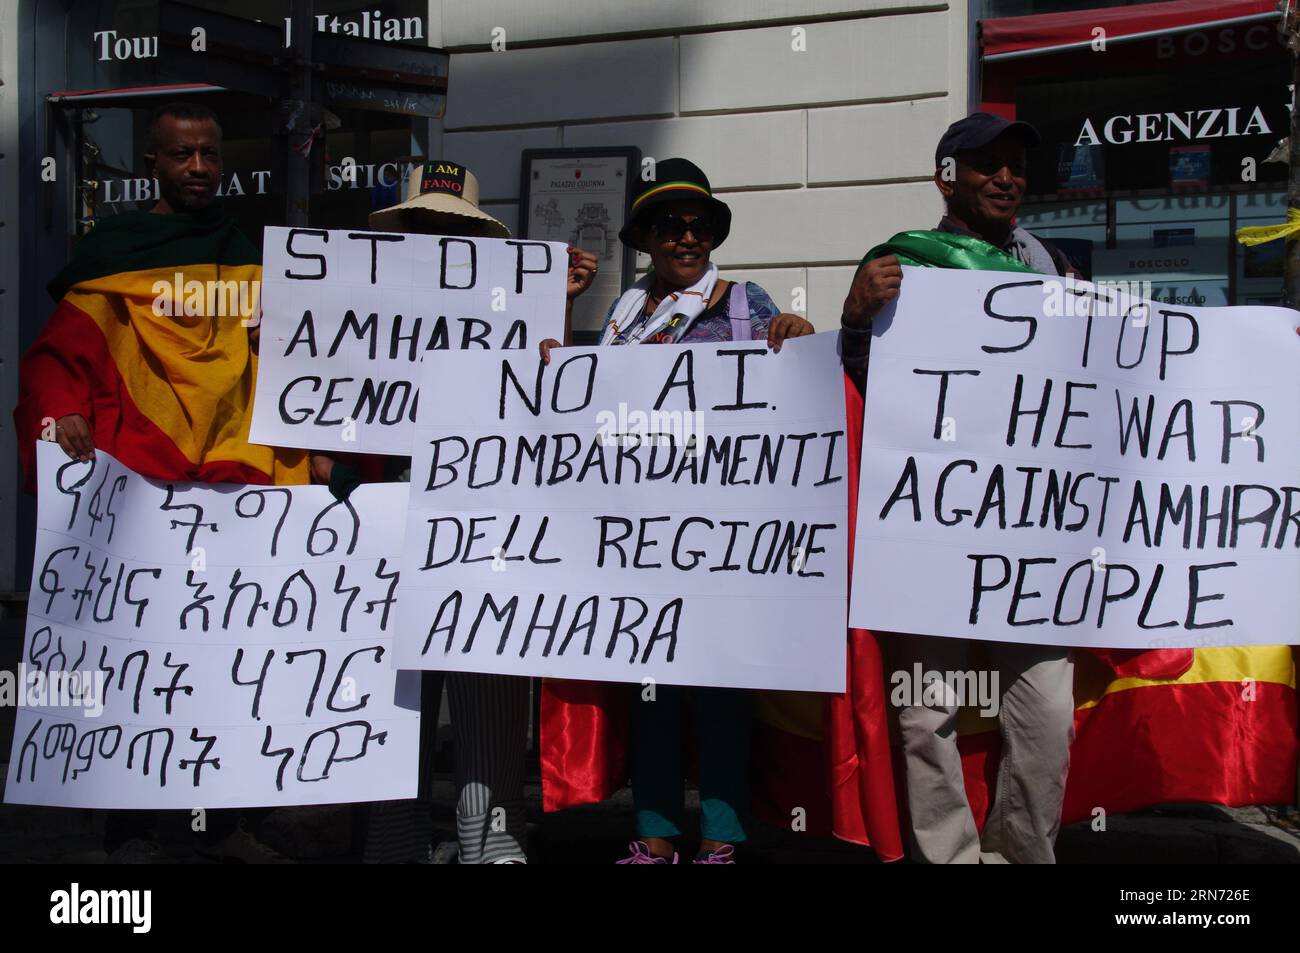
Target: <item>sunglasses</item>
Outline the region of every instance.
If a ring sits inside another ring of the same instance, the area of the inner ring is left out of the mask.
[[[990,176],[997,174],[1005,165],[1012,175],[1018,177],[1024,177],[1026,173],[1026,161],[1023,155],[1009,157],[996,153],[990,153],[976,150],[960,153],[959,161],[973,169],[981,175]]]
[[[688,222],[676,215],[669,214],[656,219],[651,225],[651,231],[660,239],[666,242],[679,242],[689,230],[699,242],[711,242],[716,234],[716,226],[707,216],[699,216]]]

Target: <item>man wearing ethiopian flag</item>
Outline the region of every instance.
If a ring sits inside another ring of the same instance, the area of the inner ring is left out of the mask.
[[[20,398],[14,415],[27,488],[35,492],[35,440],[54,440],[74,459],[89,460],[99,447],[144,476],[164,480],[249,484],[304,484],[310,482],[308,452],[253,445],[248,442],[256,367],[254,325],[261,274],[259,252],[215,202],[222,175],[221,130],[214,112],[200,105],[175,103],[160,107],[152,116],[147,168],[159,184],[161,198],[151,212],[130,212],[102,219],[77,246],[70,262],[48,285],[58,307],[20,364]],[[208,815],[207,852],[223,859],[261,862],[270,856],[226,811]],[[104,843],[111,856],[134,842],[133,860],[147,860],[156,847],[147,836],[152,817],[148,812],[110,812]]]
[[[222,172],[221,131],[214,114],[205,107],[181,103],[160,107],[152,117],[150,150],[145,156],[149,173],[159,181],[161,198],[150,212],[130,212],[104,218],[76,247],[71,261],[47,286],[59,306],[22,361],[16,423],[28,489],[34,489],[34,440],[56,440],[71,457],[88,460],[98,446],[144,476],[187,481],[280,484],[309,483],[307,452],[251,445],[248,441],[256,363],[250,332],[261,276],[260,253],[215,202]]]

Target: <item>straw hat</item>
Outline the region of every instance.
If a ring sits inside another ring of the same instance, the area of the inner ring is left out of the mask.
[[[479,208],[479,188],[477,178],[461,164],[442,159],[428,161],[413,168],[406,178],[404,192],[405,200],[399,204],[369,214],[369,227],[382,231],[401,231],[415,223],[432,225],[450,215],[482,222],[484,237],[509,238],[511,233],[505,225]]]

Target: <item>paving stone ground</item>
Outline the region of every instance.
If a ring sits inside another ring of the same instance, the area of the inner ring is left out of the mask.
[[[1208,805],[1175,805],[1149,811],[1106,818],[1105,830],[1095,830],[1087,823],[1064,827],[1058,841],[1058,861],[1067,864],[1300,864],[1300,816],[1294,807],[1226,808]],[[538,864],[607,864],[624,855],[632,827],[631,798],[626,790],[608,802],[553,814],[541,813],[539,786],[528,785],[530,861]],[[0,805],[0,863],[105,863],[106,857],[101,845],[104,812]],[[277,809],[261,822],[259,832],[264,841],[302,863],[356,863],[360,858],[355,809],[347,805]],[[761,864],[871,864],[879,862],[869,849],[805,834],[760,827],[741,860]],[[159,816],[159,842],[167,862],[209,863],[195,854],[188,813],[167,812]],[[435,839],[447,843],[454,839],[454,793],[450,779],[436,782],[433,812]],[[687,801],[691,824],[698,815],[698,803],[692,792]]]
[[[1300,818],[1294,806],[1229,808],[1206,805],[1175,805],[1149,811],[1106,818],[1105,830],[1093,830],[1089,823],[1064,827],[1057,843],[1058,860],[1068,864],[1129,864],[1166,863],[1225,864],[1300,863]],[[608,802],[554,814],[542,813],[539,786],[528,785],[530,861],[537,863],[606,864],[625,854],[633,827],[631,800],[626,790]],[[0,805],[0,863],[105,863],[102,839],[104,812]],[[278,809],[263,821],[259,832],[264,841],[303,863],[349,863],[361,860],[356,810],[348,805]],[[877,864],[875,855],[866,848],[786,830],[759,827],[741,859],[747,863],[789,863]],[[188,813],[171,812],[161,815],[159,841],[167,860],[180,863],[208,863],[195,854]],[[436,784],[432,809],[435,837],[446,844],[454,841],[454,790],[448,774]],[[11,611],[0,613],[0,667],[15,667],[22,639],[22,614]],[[0,707],[0,759],[8,756],[13,726],[13,708]],[[439,745],[439,768],[449,770],[451,756],[444,736]],[[699,813],[694,794],[687,797],[692,824]],[[445,705],[440,720],[443,736],[449,735]],[[0,760],[0,790],[9,766]]]

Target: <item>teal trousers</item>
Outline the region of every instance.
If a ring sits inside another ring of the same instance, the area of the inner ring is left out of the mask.
[[[749,690],[654,685],[654,701],[644,700],[645,687],[635,684],[631,718],[631,779],[639,837],[673,838],[682,833],[685,812],[682,749],[684,708],[690,704],[697,736],[702,838],[728,843],[745,841],[750,803],[749,780],[749,744],[752,710]]]

